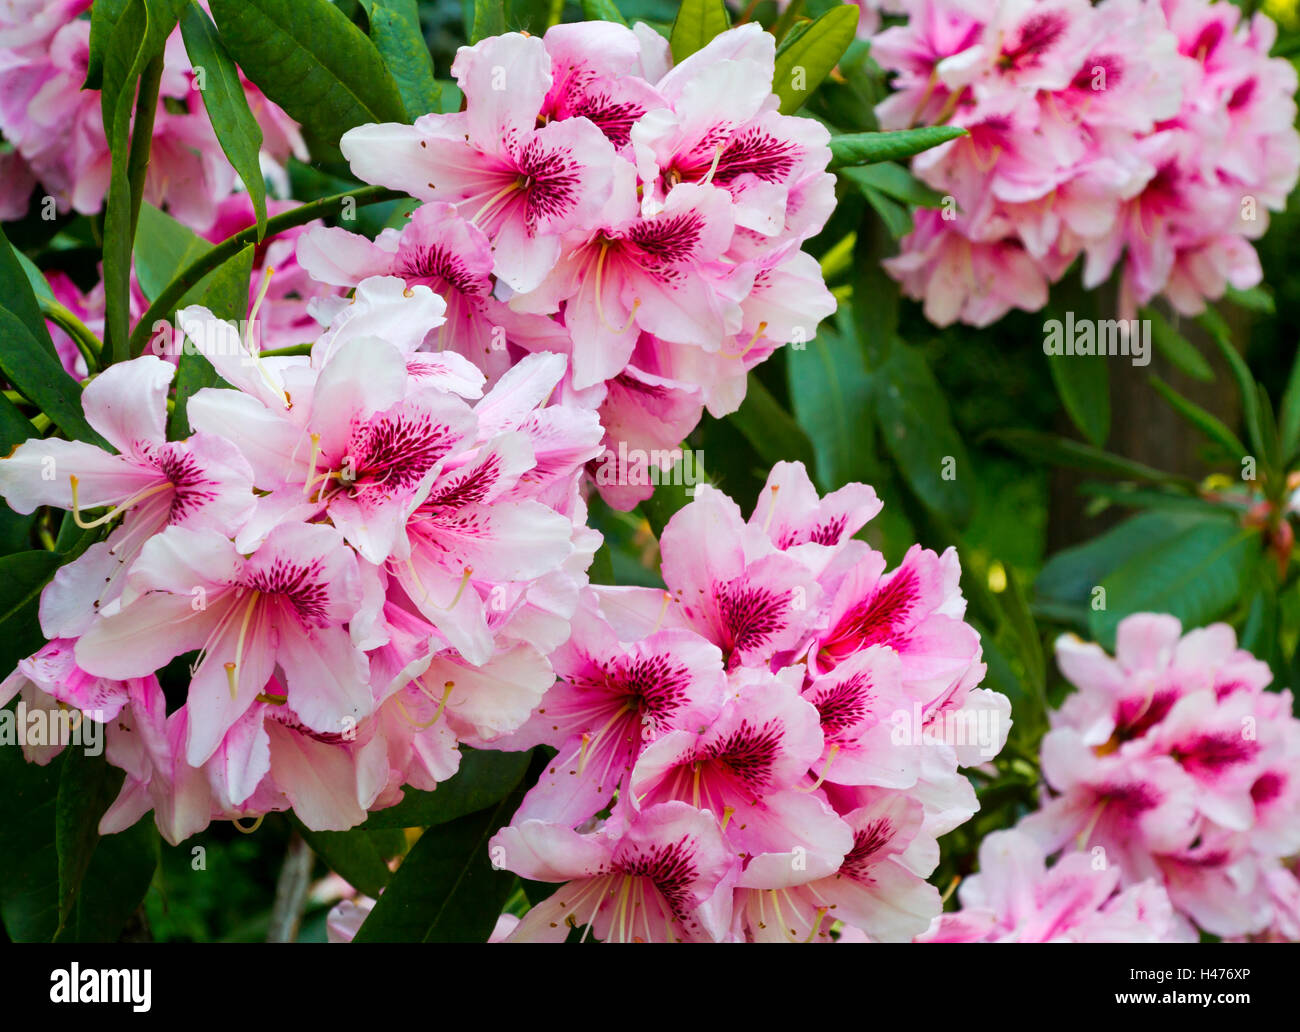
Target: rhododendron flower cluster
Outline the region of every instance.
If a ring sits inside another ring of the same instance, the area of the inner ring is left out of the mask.
[[[102,209],[111,173],[111,157],[104,129],[100,91],[83,89],[90,60],[90,20],[76,17],[90,7],[90,0],[19,0],[0,11],[0,132],[13,148],[0,161],[0,219],[22,218],[36,186],[55,200],[58,211],[94,215]],[[231,193],[235,180],[207,116],[178,28],[168,38],[144,196],[151,204],[166,208],[179,220],[199,232],[212,226],[218,216],[218,203]],[[243,88],[263,135],[263,149],[268,157],[282,164],[293,153],[305,161],[308,156],[296,123],[246,80]]]
[[[151,354],[107,368],[83,392],[86,419],[116,453],[83,442],[32,439],[0,463],[0,492],[19,512],[45,505],[68,509],[82,528],[121,524],[59,571],[41,595],[40,621],[48,643],[4,682],[4,701],[21,691],[29,707],[71,707],[107,724],[107,756],[128,774],[121,794],[100,823],[104,833],[128,827],[152,807],[161,833],[173,843],[204,828],[211,818],[237,818],[290,808],[312,829],[346,829],[401,798],[403,785],[429,789],[456,773],[459,742],[485,747],[522,726],[554,679],[548,657],[565,639],[599,535],[587,528],[578,484],[585,462],[598,452],[601,432],[594,413],[540,407],[565,373],[565,356],[541,353],[523,359],[484,394],[482,374],[460,355],[416,350],[442,318],[443,302],[427,288],[377,276],[363,282],[312,347],[310,356],[260,358],[230,325],[193,306],[177,315],[184,332],[234,389],[203,389],[189,399],[190,438],[166,440],[166,397],[175,368]],[[166,700],[156,673],[176,657],[186,657],[191,677],[184,700]],[[46,763],[56,749],[30,757]]]
[[[924,302],[927,318],[942,326],[957,320],[987,326],[1013,307],[1034,311],[1045,305],[1049,285],[1082,257],[1084,287],[1095,288],[1120,269],[1122,318],[1133,318],[1135,307],[1163,294],[1180,313],[1196,314],[1230,285],[1243,289],[1259,284],[1262,269],[1250,241],[1265,233],[1269,210],[1281,210],[1300,173],[1300,140],[1294,127],[1296,72],[1288,60],[1268,58],[1277,27],[1262,13],[1242,24],[1239,7],[1224,0],[1015,0],[914,0],[906,24],[884,30],[872,40],[872,57],[895,74],[895,92],[876,109],[884,128],[943,123],[967,128],[969,135],[915,157],[915,174],[947,197],[944,208],[917,213],[916,227],[886,266],[908,295]]]
[[[1175,911],[1163,886],[1151,879],[1120,889],[1120,872],[1100,858],[1082,852],[1067,852],[1050,869],[1046,867],[1042,848],[1021,830],[992,832],[982,841],[979,852],[980,872],[963,880],[959,889],[962,910],[941,915],[918,942],[1195,942],[1198,937],[1189,922]]]
[[[938,891],[924,880],[939,859],[936,838],[969,818],[978,809],[973,790],[958,768],[984,762],[1001,750],[1010,724],[1007,698],[977,686],[984,673],[979,636],[964,619],[956,555],[913,548],[891,573],[881,555],[853,535],[881,509],[873,489],[854,483],[820,499],[799,462],[777,464],[748,522],[728,496],[705,485],[669,523],[661,538],[666,589],[589,586],[571,639],[553,657],[559,679],[528,723],[505,744],[523,749],[542,742],[558,750],[508,826],[492,840],[497,863],[530,879],[564,884],[526,914],[509,939],[562,939],[577,926],[601,940],[827,940],[843,926],[878,940],[905,941],[924,931],[941,909]]]
[[[1169,615],[1135,614],[1118,623],[1115,656],[1068,635],[1057,642],[1057,663],[1077,689],[1052,716],[1052,729],[1042,742],[1042,771],[1049,791],[1041,809],[1019,825],[1047,851],[1078,848],[1118,867],[1123,886],[1152,880],[1166,888],[1175,908],[1206,931],[1219,936],[1242,936],[1295,925],[1297,888],[1294,872],[1282,862],[1300,851],[1300,721],[1293,717],[1291,692],[1265,690],[1273,677],[1267,665],[1237,647],[1233,629],[1221,623],[1182,634],[1179,620]]]
[[[561,394],[574,404],[599,409],[607,446],[596,481],[611,503],[626,509],[650,494],[649,481],[619,467],[621,453],[676,448],[707,407],[716,417],[734,411],[744,397],[746,372],[783,343],[811,340],[819,321],[835,309],[817,262],[799,246],[823,227],[835,203],[826,129],[813,119],[780,115],[772,89],[775,39],[754,23],[728,31],[671,68],[667,41],[646,27],[587,22],[551,27],[542,38],[510,33],[461,48],[451,69],[465,96],[465,111],[425,115],[411,124],[363,125],[344,134],[340,145],[359,179],[405,191],[425,203],[402,231],[387,231],[374,242],[334,228],[309,233],[299,246],[299,262],[324,282],[351,288],[365,276],[387,274],[432,287],[448,299],[448,321],[438,332],[436,348],[462,353],[494,379],[530,350],[561,351],[572,356]]]

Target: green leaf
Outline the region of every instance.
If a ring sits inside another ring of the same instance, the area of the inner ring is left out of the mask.
[[[1080,356],[1047,354],[1046,358],[1053,382],[1071,420],[1090,442],[1099,447],[1104,445],[1109,434],[1110,419],[1109,371],[1106,359],[1095,356]]]
[[[905,207],[876,189],[866,185],[860,185],[859,189],[878,216],[893,240],[898,240],[912,231],[914,224],[910,211]]]
[[[79,383],[66,373],[60,362],[38,342],[12,312],[0,307],[0,371],[18,391],[38,406],[67,436],[107,448],[107,444],[86,421],[82,410]]]
[[[30,261],[11,245],[0,226],[0,310],[7,310],[28,332],[31,337],[52,357],[57,356],[36,297],[37,283],[44,285],[44,291],[48,294],[50,289],[44,278]],[[9,347],[7,340],[3,347]]]
[[[19,661],[35,652],[45,641],[37,618],[40,593],[61,564],[62,558],[58,553],[41,550],[32,550],[0,558],[0,667],[5,676],[14,669]],[[0,747],[0,752],[11,751]]]
[[[211,0],[210,7],[228,52],[242,70],[268,97],[299,122],[312,140],[332,148],[346,130],[365,123],[404,122],[408,118],[398,89],[373,43],[330,0]]]
[[[1150,545],[1107,575],[1101,585],[1105,590],[1106,608],[1090,612],[1090,624],[1094,637],[1108,648],[1113,646],[1115,628],[1121,619],[1136,612],[1170,613],[1181,620],[1185,628],[1199,627],[1225,614],[1242,596],[1252,580],[1262,548],[1260,531],[1256,528],[1243,528],[1232,518],[1203,519],[1159,543]]]
[[[843,3],[824,14],[796,37],[786,37],[776,55],[773,83],[773,91],[780,101],[779,111],[787,115],[797,111],[837,64],[855,37],[860,15],[859,7]]]
[[[706,46],[714,37],[730,28],[730,19],[723,0],[682,0],[670,34],[670,47],[674,65]]]
[[[874,427],[871,416],[871,381],[847,311],[841,311],[838,331],[824,324],[803,351],[789,350],[786,363],[789,394],[795,417],[811,441],[815,455],[815,478],[824,492],[855,480],[869,482],[874,479]]]
[[[1158,470],[1085,444],[1031,430],[1010,429],[990,432],[984,437],[1015,453],[1038,462],[1075,468],[1094,474],[1161,484],[1194,486],[1194,481],[1190,478]]]
[[[612,0],[582,0],[581,4],[584,16],[588,20],[601,20],[613,22],[623,25],[627,24],[626,20],[622,15]]]
[[[1279,435],[1283,456],[1289,463],[1296,455],[1297,449],[1300,445],[1300,351],[1293,362],[1286,388],[1282,397],[1279,419]]]
[[[87,749],[75,745],[66,747],[56,799],[54,831],[58,862],[59,904],[59,932],[63,929],[91,862],[92,855],[99,841],[98,823],[119,791],[124,779],[124,771],[108,764],[101,753],[92,757]],[[98,733],[105,733],[102,725]]]
[[[267,215],[265,185],[259,162],[259,154],[263,139],[262,131],[250,108],[236,67],[223,46],[215,26],[204,10],[195,3],[189,3],[181,18],[181,31],[188,57],[197,74],[202,73],[202,100],[223,151],[247,189],[255,209],[259,238],[265,233]]]
[[[841,175],[865,191],[869,188],[902,203],[924,208],[939,208],[942,204],[944,195],[923,183],[901,165],[891,162],[881,162],[870,165],[850,166],[839,169]]]
[[[504,0],[473,0],[473,27],[470,43],[476,43],[486,38],[506,33],[506,25],[505,4]]]
[[[134,258],[136,275],[142,290],[148,300],[154,300],[179,272],[192,261],[212,247],[209,243],[177,220],[146,202],[141,207]]]
[[[130,0],[109,33],[104,51],[101,102],[104,130],[112,160],[103,223],[103,273],[105,293],[105,358],[110,362],[128,357],[131,255],[139,200],[143,190],[154,110],[146,104],[146,94],[156,96],[166,40],[178,18],[172,0]],[[139,87],[144,123],[133,126],[132,117]]]
[[[815,464],[815,456],[811,441],[791,415],[785,411],[758,378],[750,373],[746,395],[739,409],[728,418],[739,428],[761,458],[770,465],[783,460],[798,460],[811,469]]]
[[[91,9],[91,21],[87,75],[81,89],[97,90],[102,88],[104,53],[113,29],[125,10],[129,0],[95,0]]]
[[[496,805],[427,830],[406,857],[355,938],[354,942],[486,942],[516,882],[514,874],[494,868],[487,844],[493,835],[510,820],[523,798],[527,786],[522,784]]]
[[[1106,575],[1128,560],[1140,555],[1184,529],[1200,522],[1204,517],[1198,514],[1158,512],[1140,514],[1129,518],[1099,536],[1084,543],[1058,552],[1045,563],[1034,583],[1035,594],[1040,599],[1073,604],[1090,604],[1092,590],[1101,584]]]
[[[1250,311],[1271,315],[1276,314],[1276,304],[1272,294],[1267,287],[1262,285],[1243,290],[1228,285],[1225,292],[1226,299],[1237,305]]]
[[[440,88],[435,78],[433,62],[421,28],[418,3],[414,0],[361,0],[369,21],[370,35],[396,83],[409,118],[413,119],[438,109]]]
[[[1251,445],[1257,456],[1263,459],[1269,448],[1262,432],[1256,383],[1241,354],[1232,343],[1230,331],[1219,313],[1212,308],[1208,308],[1196,319],[1211,335],[1227,362],[1236,382],[1243,403],[1243,418]]]
[[[846,166],[870,164],[887,161],[900,161],[967,134],[965,129],[949,126],[935,126],[885,132],[871,132],[837,135],[831,136],[830,147],[832,156],[829,168],[833,170]]]
[[[54,818],[62,758],[57,758],[44,767],[26,762],[20,749],[12,744],[0,748],[0,782],[5,788],[0,794],[0,920],[9,939],[15,942],[49,941],[58,927],[58,863],[54,837]]]
[[[951,421],[947,401],[920,352],[900,341],[896,342],[886,363],[876,371],[875,408],[881,438],[892,455],[903,478],[926,507],[960,527],[968,522],[974,510],[973,472],[963,443]]]
[[[431,792],[405,787],[403,800],[392,807],[373,812],[361,827],[367,830],[429,826],[443,824],[493,805],[508,794],[523,777],[531,756],[531,752],[501,752],[489,750],[477,750],[462,747],[460,768],[455,776]]]
[[[1169,361],[1188,376],[1203,382],[1211,382],[1214,378],[1213,370],[1198,349],[1171,325],[1157,309],[1149,307],[1141,310],[1140,317],[1150,321],[1153,345]]]
[[[1180,394],[1157,376],[1153,374],[1150,378],[1152,385],[1171,406],[1185,419],[1211,440],[1221,445],[1234,459],[1243,456],[1247,453],[1246,447],[1239,439],[1223,422],[1203,408]]]
[[[57,941],[76,942],[115,942],[148,891],[159,861],[159,838],[152,814],[147,814],[128,830],[99,838],[70,914]]]
[[[370,831],[358,829],[342,832],[325,832],[310,830],[294,816],[293,823],[306,842],[327,866],[350,884],[370,896],[378,897],[388,884],[391,877],[384,852],[380,847],[381,837]]]

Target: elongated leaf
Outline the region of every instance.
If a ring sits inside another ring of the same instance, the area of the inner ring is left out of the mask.
[[[530,752],[504,752],[468,749],[462,748],[461,766],[456,775],[433,791],[422,791],[406,787],[402,801],[393,807],[373,812],[361,827],[367,830],[427,826],[443,824],[495,804],[512,790],[523,776],[531,756]]]
[[[834,170],[844,166],[869,164],[886,161],[900,161],[967,134],[965,129],[948,126],[935,126],[885,132],[869,132],[832,136],[830,143],[832,157],[829,168]]]
[[[1203,382],[1211,382],[1215,376],[1208,362],[1196,347],[1172,326],[1157,309],[1149,307],[1141,310],[1140,316],[1150,322],[1154,347],[1168,360],[1185,374]]]
[[[58,863],[54,837],[54,818],[62,756],[44,767],[26,762],[20,749],[13,744],[0,748],[0,782],[5,786],[0,795],[0,917],[9,940],[16,942],[50,941],[58,926]]]
[[[1090,442],[1099,447],[1104,445],[1109,434],[1110,419],[1109,369],[1105,359],[1094,356],[1050,355],[1046,356],[1053,382],[1071,420]]]
[[[1104,578],[1106,608],[1090,612],[1090,624],[1095,638],[1108,648],[1113,646],[1115,627],[1127,615],[1138,612],[1167,612],[1179,618],[1187,628],[1201,626],[1225,614],[1242,596],[1254,576],[1261,550],[1261,536],[1258,528],[1244,528],[1231,518],[1205,519],[1132,557]]]
[[[1096,538],[1057,553],[1043,566],[1034,583],[1035,596],[1041,600],[1083,606],[1091,604],[1093,589],[1101,585],[1106,576],[1126,562],[1147,552],[1186,529],[1200,524],[1205,518],[1203,514],[1160,512],[1149,512],[1130,517]]]
[[[42,550],[32,550],[0,558],[0,664],[1,678],[13,670],[19,661],[39,649],[45,640],[40,630],[37,614],[40,594],[62,561],[60,554]]]
[[[901,165],[891,162],[880,162],[869,165],[849,166],[840,169],[840,174],[860,188],[869,188],[900,202],[918,207],[936,208],[941,206],[944,195],[920,181]]]
[[[522,784],[494,806],[427,830],[409,853],[353,941],[358,942],[486,942],[517,879],[507,871],[494,868],[488,845],[490,838],[508,822],[522,800],[526,788]]]
[[[1276,305],[1273,295],[1266,286],[1262,285],[1243,290],[1228,285],[1225,292],[1225,297],[1233,303],[1250,311],[1271,315],[1276,313]]]
[[[59,931],[64,928],[99,840],[98,822],[120,790],[124,777],[124,771],[108,764],[102,754],[92,756],[86,748],[70,744],[62,766],[55,807],[55,839],[58,858],[59,906]]]
[[[91,10],[91,21],[87,75],[81,88],[98,90],[102,88],[104,52],[108,44],[108,40],[117,21],[121,18],[129,0],[95,0]]]
[[[762,459],[769,464],[784,460],[798,460],[811,469],[816,463],[812,444],[803,430],[790,414],[785,411],[758,378],[751,373],[745,399],[738,411],[728,417],[742,432]]]
[[[406,112],[397,87],[373,43],[329,0],[211,0],[210,7],[228,52],[243,71],[271,99],[302,124],[312,140],[332,147],[346,130],[363,123],[406,121]]]
[[[294,823],[302,837],[327,866],[354,887],[371,896],[378,897],[387,885],[391,877],[379,836],[369,831],[358,829],[342,832],[318,832],[307,828],[295,818]]]
[[[920,352],[900,341],[896,343],[887,362],[876,372],[875,407],[881,439],[894,458],[902,477],[925,505],[959,527],[969,521],[975,504],[971,484],[974,475],[963,443],[950,419],[947,401]]]
[[[989,432],[987,438],[1016,453],[1037,461],[1079,469],[1090,473],[1118,478],[1173,485],[1193,485],[1193,481],[1189,478],[1155,469],[1088,445],[1036,431],[1015,429]]]
[[[1268,444],[1264,439],[1260,421],[1258,397],[1256,383],[1248,368],[1244,358],[1232,342],[1229,329],[1217,311],[1209,307],[1198,318],[1198,322],[1208,330],[1227,362],[1235,380],[1242,399],[1244,421],[1251,446],[1262,460],[1268,450]]]
[[[1289,462],[1296,456],[1297,449],[1300,445],[1300,351],[1298,351],[1292,366],[1287,385],[1281,401],[1279,420],[1280,445],[1285,459]]]
[[[263,138],[262,131],[250,108],[236,67],[222,44],[214,24],[203,9],[191,1],[181,17],[181,29],[186,51],[196,75],[202,72],[201,91],[204,105],[223,151],[247,189],[255,210],[259,237],[265,232],[267,214],[265,185],[259,162],[259,153]]]
[[[1150,377],[1153,386],[1170,405],[1184,418],[1211,440],[1219,444],[1235,459],[1247,454],[1247,448],[1223,422],[1203,408],[1180,394],[1158,377],[1153,375]]]
[[[730,27],[730,19],[723,0],[682,0],[670,36],[670,49],[675,64],[701,49],[716,36]]]
[[[147,814],[126,831],[100,837],[58,941],[85,943],[117,941],[124,927],[143,899],[150,885],[159,860],[159,838],[152,814]]]
[[[851,481],[874,482],[874,428],[871,404],[871,381],[847,313],[841,312],[838,331],[824,324],[805,350],[788,352],[787,375],[791,402],[796,419],[811,440],[815,455],[815,477],[824,492]]]
[[[70,437],[107,447],[107,443],[86,422],[80,402],[80,386],[64,370],[60,362],[42,347],[26,328],[11,312],[0,307],[0,371],[21,393],[39,406],[62,431]]]
[[[146,202],[141,208],[139,226],[139,240],[134,253],[135,269],[140,288],[150,302],[159,295],[179,271],[210,248],[210,244],[182,223]]]
[[[582,0],[582,9],[585,18],[589,20],[601,20],[614,22],[619,24],[626,25],[626,20],[612,0]]]
[[[0,310],[7,310],[28,332],[47,354],[53,357],[56,353],[38,303],[35,292],[37,288],[32,273],[44,285],[47,294],[49,289],[43,277],[20,252],[13,248],[0,226]],[[5,342],[4,347],[10,346]]]
[[[502,34],[506,31],[505,0],[473,0],[474,15],[471,42],[475,43],[489,37]]]
[[[773,91],[779,99],[781,113],[790,114],[798,110],[837,64],[855,37],[861,11],[854,5],[845,4],[833,8],[819,18],[795,38],[786,37],[777,53],[773,81]]]
[[[438,109],[440,89],[435,78],[432,58],[421,29],[418,3],[414,0],[362,0],[369,21],[370,35],[396,83],[408,115],[412,119]]]
[[[880,219],[892,239],[898,240],[912,231],[914,224],[911,214],[907,207],[872,187],[860,184],[859,189]]]

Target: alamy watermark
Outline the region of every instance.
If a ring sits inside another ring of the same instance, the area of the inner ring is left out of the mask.
[[[1148,319],[1109,320],[1075,319],[1073,311],[1067,311],[1064,323],[1056,318],[1044,322],[1044,353],[1050,356],[1075,356],[1130,357],[1134,366],[1146,366],[1151,361],[1151,325]]]

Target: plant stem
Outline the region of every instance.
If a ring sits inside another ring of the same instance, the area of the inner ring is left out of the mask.
[[[147,174],[164,60],[161,52],[146,66],[140,78],[127,161],[127,181],[129,185],[129,218],[126,233],[126,261],[130,261]],[[124,274],[120,279],[121,287],[105,298],[111,315],[106,318],[106,334],[109,339],[109,362],[124,360],[130,356],[129,342],[124,333],[113,333],[114,325],[124,330],[128,324],[130,296],[129,277]]]
[[[275,897],[267,934],[267,942],[294,942],[296,938],[308,890],[314,859],[314,853],[297,831],[292,831],[285,858],[277,882]]]
[[[86,361],[88,372],[92,374],[99,370],[102,359],[102,344],[91,330],[71,311],[56,301],[42,297],[37,298],[43,315],[68,333]]]
[[[195,259],[178,274],[158,296],[140,319],[130,337],[130,353],[133,358],[143,352],[154,323],[171,315],[175,307],[188,291],[208,274],[249,245],[259,243],[256,226],[250,226],[226,239]],[[263,241],[287,230],[338,212],[350,198],[359,207],[401,198],[405,195],[397,191],[375,186],[369,186],[313,201],[268,219]]]

